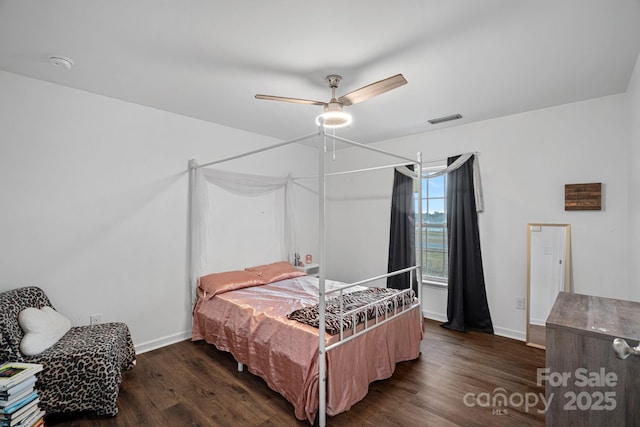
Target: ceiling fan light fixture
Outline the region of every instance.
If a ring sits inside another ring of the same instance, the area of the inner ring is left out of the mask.
[[[323,126],[326,128],[338,128],[345,127],[351,124],[353,119],[351,115],[343,111],[326,111],[316,117],[316,122],[318,126]]]
[[[339,128],[349,126],[352,122],[352,116],[349,114],[343,111],[343,107],[341,103],[337,101],[334,96],[329,103],[325,105],[323,113],[316,117],[316,122],[318,126],[323,126],[326,128]]]

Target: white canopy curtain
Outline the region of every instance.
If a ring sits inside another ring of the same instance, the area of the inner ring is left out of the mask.
[[[292,261],[297,245],[295,229],[293,179],[290,173],[287,177],[275,177],[246,174],[199,167],[193,160],[190,166],[194,172],[193,178],[192,207],[192,246],[190,279],[194,290],[197,286],[197,282],[206,267],[207,259],[207,250],[208,222],[210,204],[208,199],[207,184],[213,184],[234,194],[242,196],[262,196],[283,189],[285,193],[285,232],[284,241],[288,259]]]

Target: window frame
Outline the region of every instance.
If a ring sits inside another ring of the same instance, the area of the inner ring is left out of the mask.
[[[421,264],[422,268],[421,276],[421,283],[439,287],[448,287],[448,242],[443,243],[446,250],[438,251],[428,250],[428,234],[424,234],[422,239],[418,238],[423,230],[428,233],[428,227],[444,228],[444,237],[449,238],[446,236],[447,192],[447,176],[443,174],[444,180],[443,196],[429,197],[429,189],[428,182],[430,178],[426,175],[433,173],[446,168],[446,164],[439,165],[423,168],[423,173],[421,185],[423,189],[424,197],[417,197],[419,205],[417,211],[419,215],[422,215],[422,230],[419,230],[419,222],[416,220],[416,251],[422,254]],[[427,261],[429,252],[439,252],[443,253],[447,264],[444,268],[445,277],[427,275]],[[429,200],[443,200],[444,204],[443,208],[445,217],[444,223],[427,223],[424,215],[428,213]],[[422,211],[424,201],[427,201],[426,212]],[[422,251],[419,251],[418,243],[422,241],[423,247]],[[417,194],[418,189],[416,184],[415,194]]]

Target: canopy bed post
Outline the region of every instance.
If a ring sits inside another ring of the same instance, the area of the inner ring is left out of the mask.
[[[195,277],[197,274],[195,266],[195,256],[196,252],[195,245],[195,216],[196,212],[195,205],[195,173],[197,165],[195,158],[188,161],[189,192],[188,190],[188,200],[189,207],[188,220],[188,243],[187,268],[189,269],[188,276],[188,285],[190,290],[191,300],[191,304],[195,304],[196,298],[196,288],[194,285],[199,278]]]
[[[325,217],[326,213],[325,206],[326,201],[325,196],[325,160],[326,132],[323,127],[318,140],[318,148],[319,152],[318,159],[318,195],[319,223],[319,297],[318,305],[319,317],[319,350],[318,354],[319,374],[319,427],[326,427],[326,356],[325,352],[326,342],[325,334],[326,330],[325,317],[326,306],[325,293],[326,267],[326,247],[325,224]]]
[[[417,223],[418,235],[418,240],[417,244],[418,248],[416,260],[416,266],[417,268],[414,273],[416,276],[418,301],[421,303],[422,299],[421,295],[422,285],[422,273],[423,239],[423,229],[422,206],[422,190],[423,192],[422,183],[422,152],[418,152],[416,164],[417,168],[417,176],[418,186],[417,190],[418,194],[417,213],[418,219]]]

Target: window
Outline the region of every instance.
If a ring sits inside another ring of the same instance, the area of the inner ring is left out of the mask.
[[[446,203],[447,185],[447,176],[446,174],[431,178],[422,177],[422,205],[420,211],[422,215],[422,230],[415,230],[422,233],[422,278],[424,282],[446,284],[448,273],[448,247]],[[435,171],[429,169],[429,174]]]

